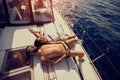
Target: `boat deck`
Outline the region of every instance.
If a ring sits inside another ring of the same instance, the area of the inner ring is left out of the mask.
[[[34,79],[32,80],[67,80],[65,79],[70,80],[100,80],[100,77],[95,68],[93,64],[90,63],[90,61],[89,57],[83,47],[81,42],[77,42],[75,48],[73,49],[77,50],[81,50],[85,52],[85,57],[84,55],[85,62],[79,62],[77,61],[78,57],[72,58],[73,57],[67,58],[66,57],[63,61],[56,65],[52,66],[48,66],[42,65],[40,61],[38,56],[34,56],[33,59],[33,65]],[[26,26],[18,27],[11,27],[13,26],[5,27],[5,28],[2,32],[0,42],[0,72],[1,70],[5,54],[5,51],[8,49],[22,47],[26,46],[31,45],[33,44],[35,39],[34,35],[31,34],[28,30],[28,28],[32,28],[36,30],[40,30],[44,32],[44,33],[51,34],[56,34],[56,32],[60,32],[65,33],[70,35],[74,35],[73,31],[71,29],[63,20],[60,14],[55,10],[54,9],[55,21],[54,23],[50,23],[39,26],[35,25]]]

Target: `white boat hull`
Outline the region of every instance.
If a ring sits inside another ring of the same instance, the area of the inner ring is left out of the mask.
[[[52,66],[48,66],[42,65],[40,61],[38,56],[34,56],[33,59],[33,69],[32,69],[34,74],[31,74],[33,79],[34,80],[101,80],[101,78],[98,73],[93,64],[91,64],[90,60],[87,53],[84,49],[82,45],[82,43],[76,43],[75,50],[83,50],[85,53],[85,57],[84,55],[85,62],[82,63],[77,61],[78,57],[75,57],[75,60],[72,57],[64,59],[64,60],[57,65]],[[55,22],[54,23],[50,23],[39,26],[33,25],[29,26],[13,27],[12,26],[6,27],[5,28],[2,34],[0,41],[0,71],[2,71],[2,65],[4,61],[5,51],[8,49],[22,47],[30,45],[33,45],[35,38],[28,30],[30,27],[34,29],[41,30],[45,33],[50,34],[55,34],[56,32],[60,32],[65,33],[70,35],[74,35],[74,33],[71,29],[66,23],[58,12],[54,9]],[[74,61],[76,60],[76,62]]]

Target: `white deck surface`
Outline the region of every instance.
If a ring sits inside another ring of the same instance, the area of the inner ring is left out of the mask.
[[[35,80],[96,80],[100,80],[100,79],[92,65],[91,66],[90,61],[87,55],[86,55],[87,53],[85,52],[85,57],[84,55],[85,62],[82,63],[77,61],[79,68],[83,76],[83,79],[80,76],[79,71],[75,62],[72,57],[64,59],[62,62],[57,65],[51,66],[47,66],[41,65],[39,58],[40,57],[35,56],[34,59],[34,76]],[[45,32],[46,33],[51,34],[55,34],[57,32],[61,32],[66,33],[70,35],[73,35],[73,33],[63,20],[61,16],[54,10],[55,20],[55,22],[53,23],[45,24],[41,26],[38,26],[38,27],[34,25],[29,26],[15,27],[6,27],[4,31],[0,40],[0,71],[1,69],[2,64],[4,53],[4,52],[6,49],[20,47],[30,45],[34,43],[35,38],[27,29],[31,27],[31,28],[35,29],[39,29]],[[84,51],[81,43],[78,44],[77,43],[75,49],[78,50],[82,50]],[[77,57],[76,58],[77,60]]]

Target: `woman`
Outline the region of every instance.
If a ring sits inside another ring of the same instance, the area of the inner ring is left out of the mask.
[[[48,43],[50,43],[58,41],[65,41],[69,39],[74,39],[75,41],[75,36],[69,36],[68,34],[58,33],[58,32],[55,34],[50,34],[52,35],[42,33],[41,31],[36,31],[31,28],[27,29],[36,37],[36,39],[34,43],[34,46],[39,47],[38,44],[39,42],[40,45]],[[73,42],[73,45],[70,46],[71,48],[75,46]]]

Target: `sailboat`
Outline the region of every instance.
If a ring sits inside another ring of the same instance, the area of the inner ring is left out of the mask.
[[[76,43],[74,50],[80,50],[84,51],[85,55],[84,56],[85,62],[79,62],[77,56],[73,58],[73,57],[66,58],[56,65],[53,65],[49,66],[41,64],[41,63],[38,56],[34,56],[29,59],[30,63],[28,64],[27,65],[25,51],[26,46],[31,45],[33,45],[35,38],[35,36],[31,34],[28,30],[28,28],[31,28],[36,30],[40,30],[48,34],[56,34],[56,32],[59,32],[71,35],[75,35],[72,29],[63,18],[52,5],[52,0],[1,0],[0,3],[0,13],[3,15],[0,15],[0,23],[2,28],[0,28],[0,80],[102,80],[96,68],[89,57],[87,53],[82,45],[82,41]]]

